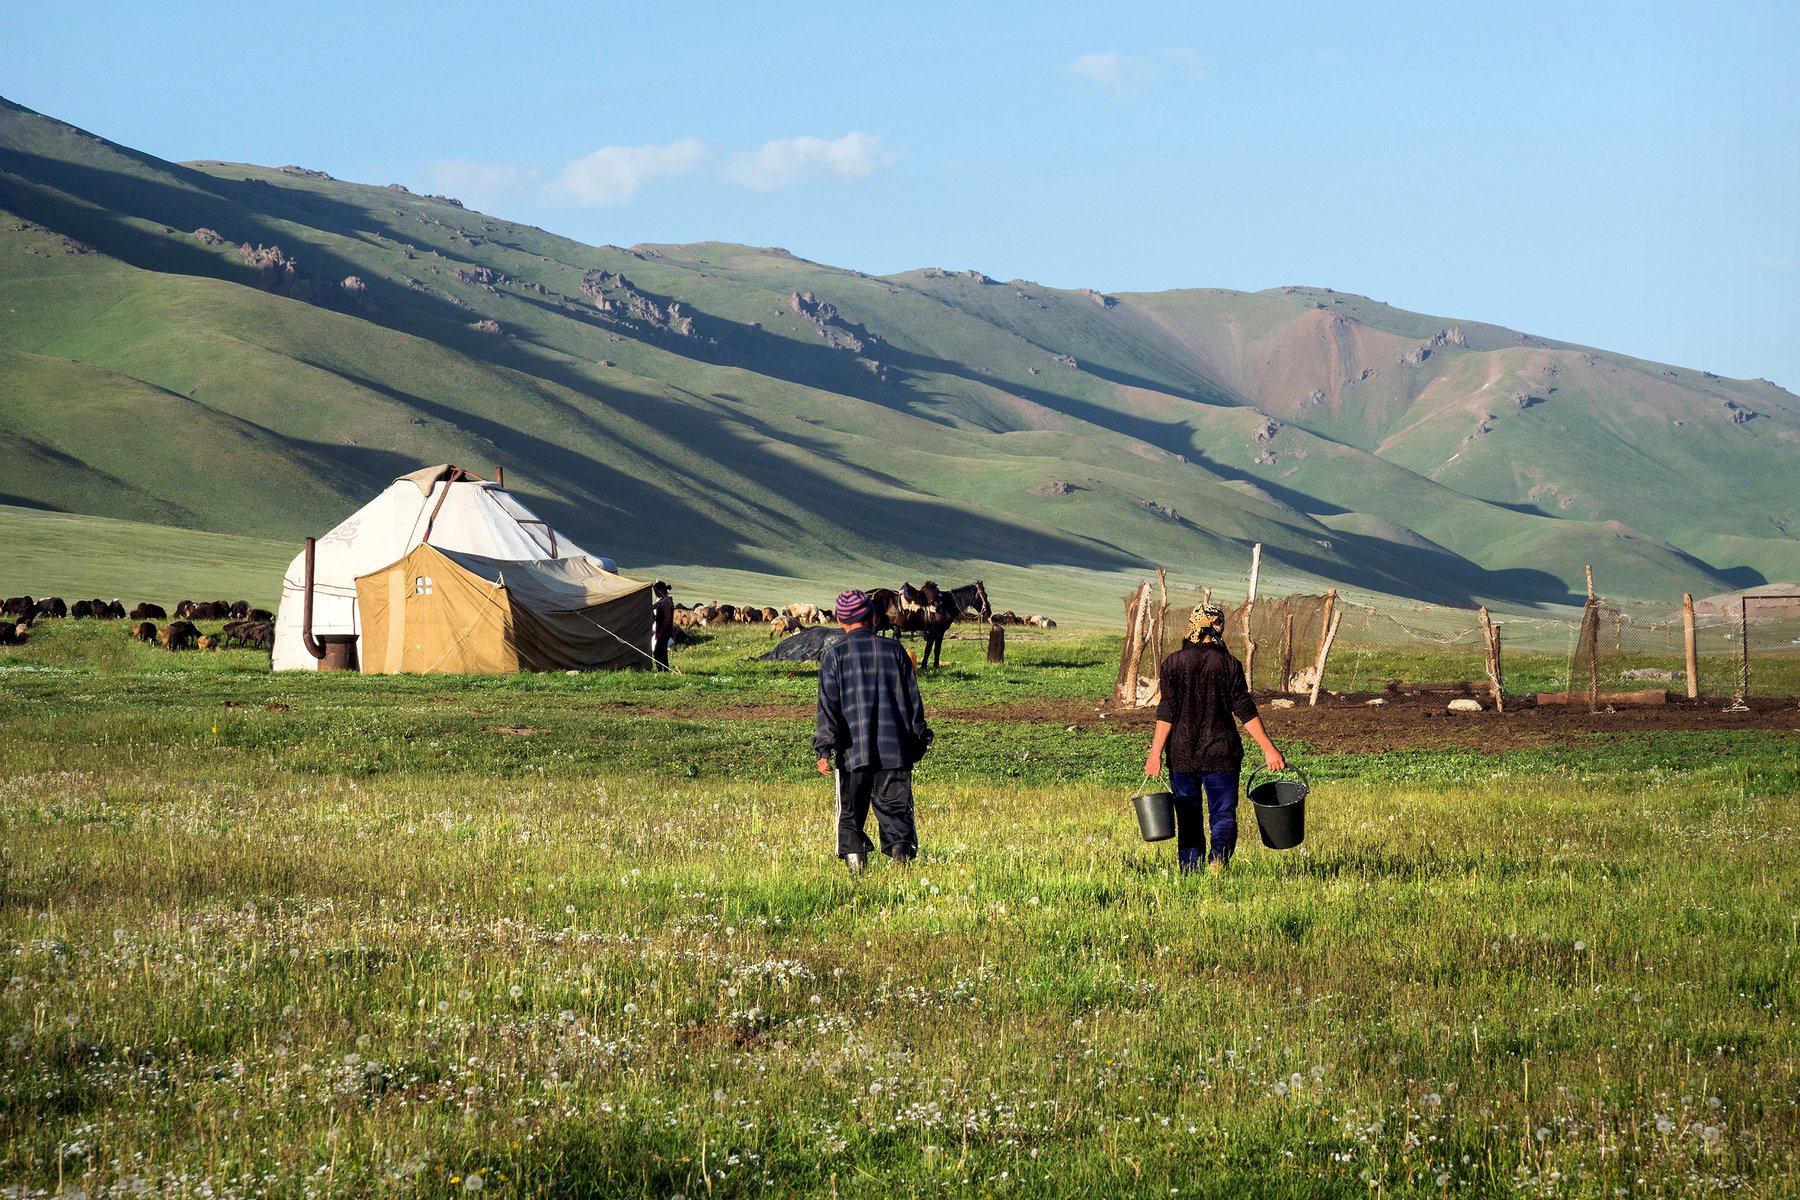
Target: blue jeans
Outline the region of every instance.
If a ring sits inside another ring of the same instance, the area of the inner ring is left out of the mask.
[[[1204,853],[1211,861],[1228,862],[1235,848],[1238,830],[1236,812],[1240,776],[1238,772],[1184,772],[1171,770],[1169,774],[1176,820],[1179,864],[1183,870],[1196,870]],[[1211,848],[1206,854],[1209,832]]]

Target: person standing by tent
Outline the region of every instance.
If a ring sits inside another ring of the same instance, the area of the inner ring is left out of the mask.
[[[659,580],[653,584],[653,642],[652,649],[655,668],[666,671],[670,669],[669,652],[674,630],[674,605],[671,597],[669,583]]]
[[[1193,608],[1186,643],[1160,663],[1161,694],[1153,739],[1145,763],[1146,777],[1159,776],[1166,748],[1177,825],[1179,867],[1184,873],[1197,871],[1204,853],[1209,873],[1223,873],[1234,850],[1237,837],[1236,811],[1243,750],[1234,717],[1258,744],[1269,771],[1284,770],[1286,761],[1264,730],[1241,664],[1223,643],[1224,610],[1211,602]]]
[[[845,634],[826,649],[820,660],[816,729],[812,741],[820,774],[834,774],[837,810],[837,853],[853,876],[860,873],[873,846],[863,830],[870,807],[875,810],[883,852],[897,865],[912,861],[918,851],[911,769],[923,756],[935,737],[927,722],[912,662],[897,640],[877,637],[872,630],[872,606],[868,594],[852,588],[837,596],[834,613]]]

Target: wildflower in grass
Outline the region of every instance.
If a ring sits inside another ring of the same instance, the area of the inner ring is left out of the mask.
[[[479,1192],[485,1187],[485,1181],[481,1173],[475,1172],[465,1177],[462,1186],[466,1192]]]
[[[512,999],[517,1000],[521,998],[523,993],[523,989],[521,985],[515,984],[509,988],[509,994]]]

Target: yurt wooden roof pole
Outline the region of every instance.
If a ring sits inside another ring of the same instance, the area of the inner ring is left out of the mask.
[[[326,652],[323,646],[316,641],[313,634],[313,606],[315,554],[315,538],[308,536],[304,543],[304,584],[301,633],[304,649],[316,660],[323,660]]]

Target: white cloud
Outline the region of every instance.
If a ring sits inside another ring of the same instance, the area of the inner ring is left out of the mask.
[[[805,136],[767,142],[760,149],[721,156],[695,137],[664,145],[607,146],[570,161],[551,173],[509,164],[446,160],[426,164],[423,169],[430,190],[447,193],[482,211],[499,211],[520,200],[564,207],[596,207],[628,204],[644,186],[658,180],[703,173],[718,181],[765,193],[808,180],[854,181],[866,178],[897,160],[875,135],[854,131],[834,140]]]
[[[1096,53],[1091,52],[1080,55],[1068,68],[1071,72],[1092,82],[1115,91],[1123,91],[1126,69],[1125,58],[1116,52]]]
[[[510,165],[454,160],[444,160],[424,164],[423,171],[428,181],[426,191],[449,195],[480,211],[492,211],[505,206],[507,202],[529,194],[537,184],[538,172]]]
[[[1116,52],[1091,52],[1080,55],[1068,67],[1070,73],[1121,96],[1135,91],[1141,86],[1171,68],[1179,71],[1198,73],[1204,70],[1204,61],[1191,49],[1184,47],[1168,47],[1158,52],[1153,58],[1127,55]]]
[[[724,170],[724,179],[755,191],[768,192],[806,180],[854,181],[864,179],[893,163],[895,156],[887,152],[877,136],[853,131],[831,141],[809,136],[766,142],[759,150],[736,154]]]
[[[703,166],[709,157],[707,147],[697,139],[691,138],[667,145],[615,146],[604,147],[565,164],[558,178],[545,188],[545,199],[552,203],[576,207],[615,205],[629,202],[641,187],[656,179],[690,173]]]

